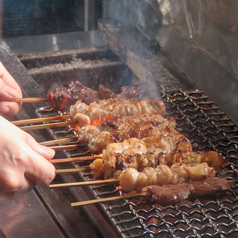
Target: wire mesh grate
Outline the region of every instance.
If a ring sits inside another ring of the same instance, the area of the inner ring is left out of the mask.
[[[151,237],[184,237],[188,238],[195,237],[238,237],[238,207],[237,196],[238,186],[233,182],[231,191],[227,192],[226,194],[203,198],[187,200],[173,206],[168,206],[164,207],[150,201],[143,201],[139,199],[121,200],[101,204],[106,214],[112,219],[113,223],[122,235],[122,237],[140,237],[144,238]],[[167,117],[175,118],[177,125],[176,129],[190,140],[194,151],[204,151],[215,150],[230,162],[216,174],[220,177],[234,180],[237,176],[237,166],[238,160],[237,156],[238,128],[220,108],[201,91],[197,90],[193,91],[183,91],[181,90],[173,94],[163,94],[163,100],[167,109]],[[116,196],[122,194],[120,188],[114,185],[91,186],[91,191],[95,198]],[[50,133],[56,138],[67,135],[75,135],[76,131],[68,128],[62,129],[49,129]],[[66,151],[67,157],[72,157],[81,155],[83,151]],[[80,172],[83,179],[88,180],[93,179],[90,172]],[[79,163],[74,163],[74,166],[86,166],[91,162],[81,162]],[[40,109],[38,113],[40,117],[46,116],[44,109]],[[84,153],[88,153],[85,149]]]

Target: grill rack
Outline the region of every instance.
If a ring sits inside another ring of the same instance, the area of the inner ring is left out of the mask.
[[[224,195],[208,198],[201,198],[193,201],[187,200],[173,206],[162,207],[149,201],[141,201],[138,199],[122,200],[100,204],[107,217],[109,216],[112,222],[122,237],[176,237],[236,237],[238,234],[238,220],[237,185],[233,182],[231,191]],[[214,150],[220,153],[225,159],[229,160],[227,166],[218,172],[218,176],[224,178],[234,180],[237,176],[237,169],[238,157],[237,159],[238,128],[226,114],[207,96],[201,90],[187,91],[180,90],[174,93],[163,94],[162,98],[166,106],[167,112],[166,117],[171,117],[175,118],[177,125],[176,129],[190,140],[194,151],[203,151]],[[115,196],[122,194],[122,192],[117,186],[111,185],[102,185],[90,187],[93,198],[99,198]],[[76,131],[69,127],[66,128],[48,129],[51,135],[56,139],[67,136],[75,135]],[[87,149],[81,150],[65,151],[67,157],[75,157],[87,153]],[[38,117],[48,116],[54,112],[45,108],[41,108],[37,110]],[[85,181],[93,179],[90,172],[79,172],[80,177]],[[76,167],[89,165],[89,162],[72,163]]]

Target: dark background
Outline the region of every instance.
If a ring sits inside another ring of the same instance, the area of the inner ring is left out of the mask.
[[[2,37],[10,37],[28,35],[36,35],[53,33],[57,33],[77,31],[84,31],[84,13],[85,1],[81,0],[22,0],[18,1],[14,0],[4,0],[2,3]],[[101,18],[102,14],[102,2],[103,1],[99,0],[88,1],[89,8],[90,6],[88,17],[91,22],[91,30],[96,27],[97,18]]]

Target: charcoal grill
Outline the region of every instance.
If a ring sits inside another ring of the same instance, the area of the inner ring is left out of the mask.
[[[5,64],[22,87],[25,97],[40,96],[44,97],[49,88],[74,80],[79,79],[86,85],[96,89],[99,82],[117,92],[119,86],[142,80],[155,80],[158,87],[160,97],[165,102],[167,110],[167,117],[174,117],[177,122],[177,130],[190,140],[195,151],[203,151],[214,150],[218,152],[229,161],[226,167],[219,172],[218,176],[228,179],[237,179],[237,145],[238,139],[237,134],[238,130],[237,126],[229,115],[229,110],[222,110],[222,104],[218,104],[208,96],[206,92],[197,87],[188,77],[175,68],[165,56],[160,54],[155,57],[150,52],[151,41],[138,42],[133,38],[133,47],[125,29],[116,21],[108,20],[99,22],[102,37],[108,44],[101,43],[101,46],[86,47],[82,50],[65,50],[54,52],[23,54],[15,57],[4,42],[2,42],[1,53]],[[114,185],[80,187],[57,190],[52,190],[37,186],[34,192],[57,225],[63,237],[76,237],[66,219],[73,214],[75,219],[72,225],[81,224],[82,216],[87,218],[87,226],[95,231],[93,235],[101,237],[236,237],[238,228],[237,184],[233,182],[231,191],[221,196],[185,201],[174,206],[163,207],[157,204],[137,199],[123,200],[98,204],[72,209],[69,202],[122,195],[121,189]],[[18,117],[42,117],[56,114],[47,103],[39,103],[23,105],[23,110]],[[69,127],[54,129],[31,132],[39,142],[48,140],[74,136],[75,132]],[[64,182],[85,181],[93,179],[89,172],[80,172],[78,173],[57,175],[54,183]],[[77,149],[57,152],[56,158],[79,156],[87,154],[87,149],[82,146]],[[72,168],[80,166],[87,166],[88,162],[59,164],[56,168]],[[61,210],[60,202],[66,202],[68,207]],[[138,55],[135,50],[138,45],[142,50]],[[9,39],[8,44],[14,44]],[[82,224],[79,228],[83,230]],[[147,54],[143,59],[142,55]],[[60,201],[55,201],[60,197]]]

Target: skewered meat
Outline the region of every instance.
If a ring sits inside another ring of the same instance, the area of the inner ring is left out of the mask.
[[[118,133],[124,136],[131,128],[142,122],[148,122],[152,124],[153,127],[162,123],[166,126],[168,126],[174,129],[175,129],[176,125],[175,119],[171,118],[167,119],[158,114],[149,115],[145,114],[147,115],[142,115],[142,117],[128,116],[118,116],[120,117],[113,119],[115,120],[106,120],[101,123],[102,124],[96,125],[86,125],[82,127],[78,130],[78,142],[84,144],[88,144],[90,143],[90,139],[99,135],[99,133],[103,131],[107,131],[111,133],[114,133],[114,136],[117,137]],[[89,132],[90,136],[87,136]]]
[[[158,98],[155,89],[151,90],[148,84],[144,82],[139,83],[134,85],[124,86],[121,89],[121,94],[116,94],[109,89],[100,84],[97,91],[94,90],[85,86],[79,81],[71,81],[68,86],[63,87],[54,89],[49,92],[47,96],[49,104],[56,110],[63,110],[70,106],[74,104],[79,100],[88,105],[93,102],[98,101],[103,99],[114,98],[122,98],[127,99],[131,98],[142,99],[142,98],[153,99]]]
[[[173,205],[189,198],[190,197],[197,197],[213,195],[218,192],[223,192],[227,191],[231,189],[229,181],[218,177],[209,177],[201,181],[193,181],[188,183],[176,184],[177,185],[172,184],[162,185],[164,186],[153,185],[142,188],[142,192],[150,192],[151,194],[151,200],[163,206],[172,205]],[[142,198],[145,199],[147,198]]]
[[[186,150],[191,149],[191,146],[187,139],[175,130],[166,126],[165,124],[161,123],[146,122],[142,121],[135,124],[131,124],[125,123],[125,126],[117,129],[119,130],[113,131],[112,129],[108,128],[109,131],[102,131],[96,134],[96,129],[94,135],[88,141],[88,148],[91,153],[96,154],[102,153],[102,150],[106,148],[110,143],[114,142],[118,143],[131,138],[135,138],[143,140],[150,151],[165,152],[169,152],[177,147],[181,147],[182,152],[186,147]],[[168,136],[168,131],[170,132]],[[187,143],[187,146],[184,144]],[[80,141],[82,141],[82,137]]]
[[[119,176],[121,188],[124,192],[136,191],[139,192],[145,187],[149,185],[179,184],[186,182],[190,180],[202,180],[208,177],[215,177],[215,172],[214,168],[210,167],[205,163],[198,164],[190,167],[183,163],[174,163],[170,168],[166,165],[160,165],[155,168],[149,167],[144,168],[142,172],[138,172],[135,168],[128,168],[121,172],[120,176]]]
[[[141,154],[145,154],[147,155],[151,152],[155,154],[165,153],[169,153],[179,151],[183,152],[192,151],[192,147],[188,139],[174,130],[172,132],[171,128],[166,128],[166,132],[169,130],[170,133],[166,134],[159,128],[155,131],[159,134],[154,134],[153,136],[147,137],[140,139],[133,137],[117,143],[108,143],[106,148],[102,150],[102,159],[106,161],[110,164],[110,167],[115,169],[119,166],[125,166],[127,160],[131,164],[134,160],[137,164],[138,157],[142,158],[142,156],[139,156]],[[109,133],[106,134],[109,137],[103,136],[108,141],[112,142],[113,138],[111,138]],[[104,146],[98,143],[98,148]],[[144,149],[145,150],[141,151],[142,144]],[[105,142],[101,140],[102,143],[106,143]],[[140,147],[136,146],[140,144]],[[135,158],[134,155],[138,155]]]
[[[165,165],[169,167],[176,163],[183,163],[190,167],[199,164],[203,163],[207,163],[209,167],[213,167],[216,171],[224,167],[227,163],[218,153],[214,151],[202,152],[186,151],[188,152],[172,152],[167,154],[161,153],[147,153],[125,154],[115,153],[114,160],[116,157],[116,164],[114,167],[109,159],[114,156],[109,153],[110,158],[107,158],[107,153],[100,158],[95,160],[90,164],[91,172],[95,178],[102,178],[106,179],[117,176],[119,173],[127,168],[133,168],[140,172],[146,167],[151,167],[155,168],[160,165]]]
[[[159,100],[144,100],[130,99],[126,100],[126,99],[115,98],[113,99],[112,98],[105,100],[101,100],[97,102],[92,103],[88,105],[79,100],[75,104],[71,106],[70,111],[71,118],[79,124],[79,126],[90,125],[98,125],[102,122],[108,119],[113,119],[120,115],[131,116],[135,116],[139,117],[145,114],[159,114],[163,116],[165,115],[166,108],[163,102]]]
[[[75,103],[79,100],[87,104],[89,104],[95,101],[97,101],[101,99],[100,95],[98,92],[91,89],[82,85],[82,83],[78,81],[74,82],[72,80],[68,86],[68,87],[57,88],[53,91],[50,91],[47,96],[49,104],[55,109],[57,110],[61,110],[65,109],[69,106],[74,104]]]

